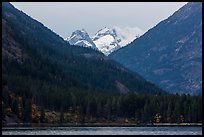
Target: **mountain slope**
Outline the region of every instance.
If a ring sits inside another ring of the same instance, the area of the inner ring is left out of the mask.
[[[202,3],[192,3],[190,2],[181,8],[168,18],[166,20],[162,21],[153,28],[127,46],[111,54],[110,57],[115,60],[119,62],[128,68],[138,73],[143,76],[147,79],[159,85],[163,88],[171,92],[185,93],[196,94],[201,94],[202,88],[202,76],[201,78],[202,70],[202,7]]]
[[[34,98],[38,104],[42,101],[49,106],[55,102],[60,102],[58,99],[62,96],[67,95],[67,93],[72,92],[81,93],[86,91],[102,93],[121,93],[134,92],[139,94],[143,94],[147,93],[152,94],[163,93],[164,91],[153,84],[146,81],[137,74],[132,72],[113,61],[109,59],[101,53],[95,50],[78,46],[72,46],[70,45],[60,37],[47,28],[42,24],[35,20],[34,20],[22,12],[16,9],[10,3],[3,3],[2,11],[2,55],[2,81],[4,101],[6,100],[6,95],[8,91],[27,98]]]

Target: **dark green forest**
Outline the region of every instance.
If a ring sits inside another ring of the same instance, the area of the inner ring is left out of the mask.
[[[172,95],[155,85],[147,81],[137,74],[125,68],[116,62],[106,57],[98,51],[92,49],[69,45],[60,37],[42,24],[31,18],[22,12],[16,9],[10,3],[2,3],[2,95],[2,125],[7,125],[8,118],[12,119],[17,123],[49,123],[53,124],[60,123],[107,123],[111,122],[122,123],[140,123],[163,122],[202,122],[202,96],[177,95]]]
[[[68,123],[82,123],[116,123],[121,124],[128,123],[132,123],[136,124],[168,122],[169,123],[190,123],[188,122],[201,123],[202,121],[202,96],[178,95],[139,95],[134,93],[130,93],[125,95],[116,95],[104,93],[98,93],[90,91],[80,91],[66,92],[62,94],[57,93],[61,91],[55,87],[50,89],[49,94],[44,93],[41,97],[41,101],[39,104],[35,104],[37,99],[33,97],[31,98],[26,96],[22,97],[10,92],[8,89],[4,89],[3,96],[2,111],[3,119],[5,115],[16,115],[20,119],[19,123],[49,123],[53,124]],[[54,113],[53,118],[48,116],[49,111]]]

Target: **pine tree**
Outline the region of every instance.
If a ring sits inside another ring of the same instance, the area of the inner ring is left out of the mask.
[[[45,115],[45,111],[43,106],[41,106],[40,109],[40,123],[42,123],[46,122]]]
[[[64,112],[63,108],[61,108],[60,115],[60,124],[63,124],[64,120]]]
[[[23,121],[25,122],[32,123],[32,106],[31,99],[25,99],[25,102],[23,112]]]
[[[171,100],[168,105],[167,112],[167,122],[171,123],[172,121],[172,105]]]
[[[18,109],[19,111],[18,106],[18,101],[15,97],[14,100],[12,103],[12,109],[13,111],[17,116],[19,113]]]

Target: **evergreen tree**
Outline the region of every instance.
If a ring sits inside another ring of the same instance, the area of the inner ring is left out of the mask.
[[[63,124],[64,120],[64,112],[63,108],[61,108],[60,115],[60,124]]]
[[[171,123],[172,121],[172,105],[171,100],[168,104],[167,113],[167,122]]]
[[[31,99],[25,99],[25,101],[23,111],[23,116],[22,114],[23,118],[23,120],[25,123],[29,122],[27,123],[32,123],[32,106]]]
[[[46,121],[45,115],[45,111],[43,106],[41,106],[40,109],[40,123],[45,123]]]
[[[12,103],[12,109],[14,113],[18,115],[19,113],[19,104],[17,99],[15,97]]]

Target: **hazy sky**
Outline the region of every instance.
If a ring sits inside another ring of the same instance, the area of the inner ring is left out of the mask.
[[[78,29],[84,29],[92,36],[99,30],[105,27],[109,27],[116,26],[124,27],[128,26],[133,27],[137,27],[145,31],[146,31],[154,26],[162,20],[165,19],[171,15],[177,10],[181,7],[187,3],[185,2],[48,2],[11,2],[15,7],[24,12],[35,19],[39,21],[52,30],[64,38],[70,36],[72,32]]]

